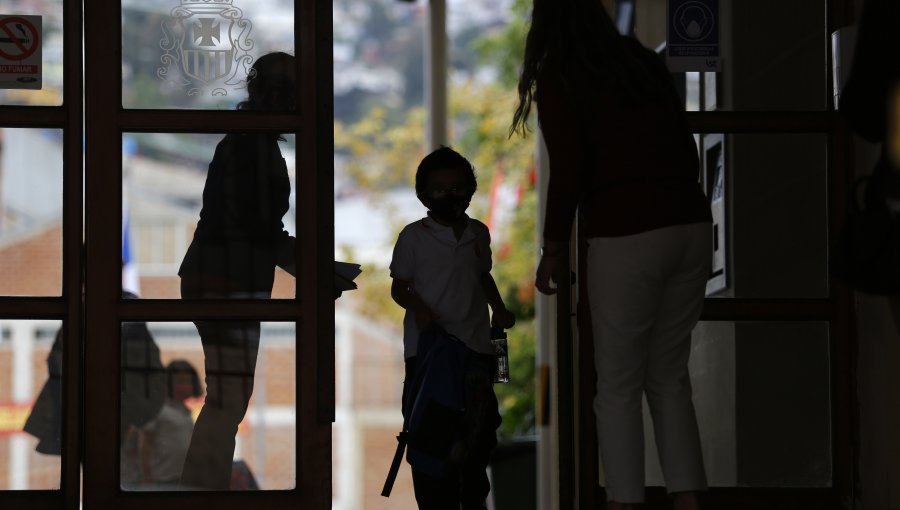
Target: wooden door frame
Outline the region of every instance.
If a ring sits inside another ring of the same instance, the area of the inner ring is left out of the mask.
[[[121,1],[85,2],[86,177],[85,182],[86,264],[85,295],[85,399],[84,508],[155,509],[163,505],[171,510],[200,508],[244,509],[256,504],[269,508],[303,508],[326,509],[331,507],[331,424],[334,418],[334,322],[332,290],[333,224],[332,35],[331,5],[313,0],[294,0],[294,14],[298,85],[297,111],[290,113],[181,110],[124,110],[121,105]],[[239,492],[124,492],[119,489],[119,402],[119,330],[121,321],[224,319],[285,320],[296,323],[297,409],[296,447],[297,487],[290,490]],[[274,130],[297,133],[297,213],[304,221],[297,221],[297,268],[313,268],[299,271],[296,283],[296,299],[266,301],[124,300],[120,299],[122,180],[121,135],[125,132],[242,132]]]
[[[855,509],[858,484],[858,407],[856,391],[856,332],[852,290],[830,277],[828,297],[817,299],[706,299],[701,321],[827,321],[829,325],[832,452],[832,487],[823,489],[711,488],[709,497],[721,508],[750,509]],[[603,492],[596,482],[599,477],[594,415],[592,409],[594,378],[592,341],[580,342],[579,338],[591,338],[589,320],[579,320],[577,328],[572,326],[572,316],[590,318],[581,308],[588,302],[584,287],[570,288],[566,282],[560,289],[557,338],[572,340],[558,343],[557,350],[560,377],[557,383],[559,407],[560,508],[606,508]],[[847,214],[853,178],[852,136],[830,100],[827,111],[709,112],[688,112],[688,119],[695,133],[824,134],[828,137],[827,182],[828,239],[833,239]],[[855,20],[854,0],[827,0],[827,35]],[[648,491],[648,508],[665,508],[665,490],[651,487]],[[571,262],[584,275],[584,237],[580,236]],[[832,74],[828,72],[827,92],[833,90]],[[576,292],[579,310],[571,312]],[[575,395],[575,403],[565,403],[567,395]],[[830,70],[832,58],[829,51],[827,62]]]
[[[61,130],[63,134],[62,259],[62,284],[61,295],[57,297],[0,297],[0,314],[4,319],[23,320],[45,319],[62,321],[63,343],[61,466],[60,490],[0,491],[0,508],[59,509],[78,509],[80,494],[80,460],[82,455],[80,410],[81,398],[82,303],[81,294],[82,234],[82,145],[83,141],[82,120],[82,19],[81,2],[77,0],[64,0],[62,5],[63,23],[63,83],[62,106],[0,106],[0,126],[12,128],[47,128]]]

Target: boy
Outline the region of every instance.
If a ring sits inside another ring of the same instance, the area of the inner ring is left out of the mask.
[[[466,394],[476,394],[480,411],[465,453],[450,465],[444,478],[436,478],[413,468],[414,489],[420,510],[447,509],[482,510],[490,487],[485,471],[492,451],[496,444],[496,430],[500,422],[497,401],[491,384],[496,360],[490,338],[491,323],[504,329],[514,326],[515,318],[505,307],[490,272],[492,266],[489,231],[485,225],[464,214],[477,187],[474,169],[469,161],[449,147],[441,147],[424,158],[417,169],[415,183],[417,197],[429,210],[427,217],[406,226],[398,237],[390,269],[393,280],[391,294],[395,302],[406,310],[404,321],[404,352],[406,371],[403,401],[407,399],[407,385],[415,379],[417,342],[420,333],[436,325],[459,339],[473,352],[468,361],[466,376]],[[494,314],[489,320],[488,304]]]

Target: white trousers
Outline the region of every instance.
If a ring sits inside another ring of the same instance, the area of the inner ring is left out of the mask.
[[[588,289],[594,338],[597,393],[594,402],[601,459],[605,473],[608,500],[626,503],[639,503],[644,501],[644,450],[642,396],[646,393],[655,431],[655,438],[668,493],[707,489],[688,366],[691,333],[700,315],[711,265],[711,226],[708,222],[662,228],[629,236],[592,238],[588,240]]]

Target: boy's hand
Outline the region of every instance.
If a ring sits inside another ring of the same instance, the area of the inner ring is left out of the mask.
[[[514,326],[516,321],[515,315],[505,308],[502,308],[498,310],[494,310],[491,319],[492,326],[497,326],[504,329],[508,329]]]

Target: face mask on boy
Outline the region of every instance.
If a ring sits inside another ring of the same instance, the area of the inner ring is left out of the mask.
[[[450,195],[439,198],[433,198],[429,200],[429,209],[432,215],[438,219],[447,222],[455,221],[462,217],[470,203],[469,198]]]

